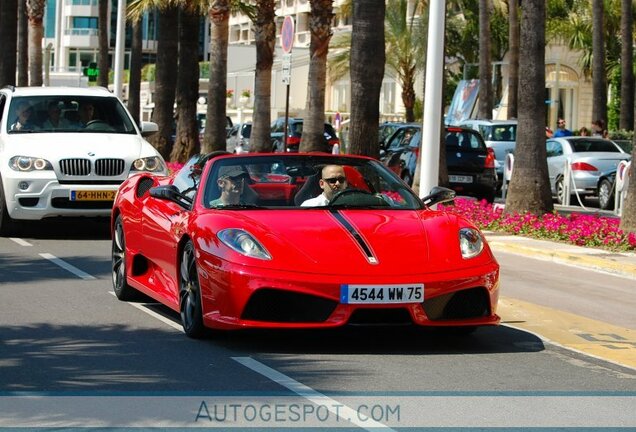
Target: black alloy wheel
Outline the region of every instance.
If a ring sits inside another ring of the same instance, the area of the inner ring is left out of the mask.
[[[124,301],[132,300],[136,297],[137,293],[135,289],[128,285],[127,281],[126,262],[126,253],[125,238],[121,216],[117,216],[113,233],[111,253],[112,251],[112,279],[113,289],[118,299]]]
[[[179,283],[180,313],[182,324],[184,331],[188,337],[197,339],[202,338],[205,334],[205,329],[202,316],[202,305],[199,278],[196,264],[194,247],[192,242],[188,241],[183,249],[179,271]]]

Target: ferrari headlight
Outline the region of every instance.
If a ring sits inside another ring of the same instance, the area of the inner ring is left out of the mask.
[[[272,258],[265,248],[249,233],[241,229],[226,229],[221,231],[217,234],[218,238],[226,245],[237,252],[250,257],[266,260],[271,260]]]
[[[481,234],[476,229],[470,228],[462,228],[459,232],[459,237],[461,253],[463,258],[467,259],[472,258],[480,254],[483,249],[484,243]]]
[[[150,157],[140,158],[134,161],[132,165],[132,171],[138,171],[157,172],[164,171],[164,165],[162,159],[158,156],[154,156]]]
[[[36,171],[53,170],[51,163],[45,159],[41,158],[32,157],[26,156],[14,156],[9,160],[9,164],[10,168],[16,171],[25,172]]]

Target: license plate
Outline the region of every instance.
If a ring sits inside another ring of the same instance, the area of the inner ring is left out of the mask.
[[[419,303],[423,301],[424,297],[424,284],[398,284],[396,285],[341,285],[341,289],[340,302],[346,304],[381,304],[404,303]]]
[[[112,190],[83,190],[79,191],[70,191],[70,201],[114,201],[116,191]]]
[[[456,183],[473,183],[473,177],[471,176],[453,175],[449,175],[449,182]]]

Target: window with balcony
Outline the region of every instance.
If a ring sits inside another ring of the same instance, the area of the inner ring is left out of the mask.
[[[98,29],[98,17],[72,17],[72,23],[71,27],[74,29]]]

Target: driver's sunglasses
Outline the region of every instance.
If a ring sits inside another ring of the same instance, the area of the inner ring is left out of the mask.
[[[338,176],[338,177],[327,178],[323,178],[323,180],[332,185],[335,185],[337,181],[338,182],[342,184],[346,181],[346,177],[342,176]]]

